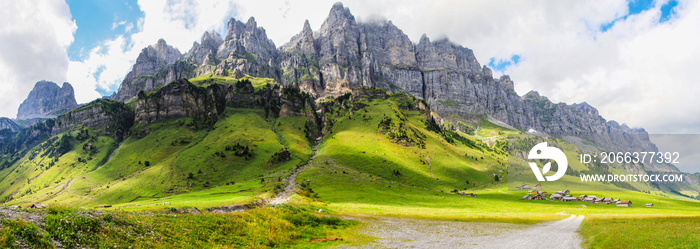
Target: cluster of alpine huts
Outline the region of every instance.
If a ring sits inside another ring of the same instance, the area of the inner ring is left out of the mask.
[[[593,204],[614,204],[619,207],[631,207],[632,203],[631,201],[627,200],[614,199],[613,197],[608,197],[600,198],[593,195],[587,195],[585,194],[578,197],[572,195],[569,190],[565,190],[557,191],[551,194],[545,191],[539,191],[543,188],[540,184],[536,184],[532,189],[527,192],[529,193],[521,198],[523,200],[541,200],[545,199],[552,200],[565,201],[563,202],[572,201],[580,201],[587,202]],[[524,190],[531,189],[527,183],[515,189]],[[653,207],[653,203],[649,203],[645,205],[648,207]],[[550,195],[547,197],[548,193]]]

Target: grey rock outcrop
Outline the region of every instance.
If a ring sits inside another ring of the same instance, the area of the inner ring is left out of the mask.
[[[134,123],[138,125],[154,123],[162,120],[175,119],[185,117],[191,117],[196,122],[200,122],[204,125],[213,125],[217,120],[218,115],[222,110],[217,109],[217,102],[214,94],[211,92],[193,85],[185,79],[180,79],[169,84],[149,95],[140,92],[136,101],[135,114],[135,119]]]
[[[74,108],[78,107],[75,97],[73,88],[67,81],[61,88],[55,83],[48,81],[40,81],[35,84],[33,89],[18,109],[17,118],[21,120],[39,118],[43,119],[56,117],[57,115],[68,111]]]
[[[184,59],[191,60],[194,64],[199,65],[211,65],[215,66],[218,64],[218,60],[216,56],[218,48],[223,42],[223,40],[219,34],[214,31],[210,32],[206,31],[201,39],[201,43],[195,42],[192,47],[187,54],[184,55]]]
[[[15,132],[21,130],[21,127],[13,121],[11,119],[3,117],[0,117],[0,130],[7,129],[13,132]]]
[[[280,79],[282,84],[287,85],[294,85],[299,87],[302,91],[316,95],[325,88],[321,84],[321,73],[319,69],[318,54],[315,48],[313,32],[307,19],[303,27],[302,32],[296,35],[280,49],[279,65],[281,73]]]
[[[252,16],[245,24],[232,18],[229,21],[227,25],[227,33],[223,43],[218,48],[216,57],[221,61],[216,67],[214,74],[219,75],[230,75],[231,73],[246,74],[277,79],[277,70],[275,62],[277,55],[277,50],[275,44],[267,37],[265,29],[258,27],[255,20]]]
[[[134,112],[121,102],[107,99],[99,99],[59,116],[53,120],[54,124],[51,131],[52,136],[78,128],[91,128],[99,134],[110,136],[121,140],[132,126],[134,118]]]
[[[111,98],[120,101],[127,101],[135,97],[139,91],[147,92],[181,78],[190,78],[207,74],[227,76],[232,75],[242,76],[249,75],[271,78],[278,80],[277,49],[274,43],[267,36],[264,28],[258,27],[254,18],[250,18],[245,24],[232,18],[228,23],[225,39],[215,32],[205,32],[201,39],[200,43],[195,42],[187,54],[182,55],[175,49],[165,43],[161,38],[155,46],[150,46],[144,49],[139,56],[131,72],[126,76],[119,89]]]
[[[111,98],[120,101],[126,101],[134,97],[140,91],[147,91],[166,84],[182,77],[188,77],[194,68],[184,61],[178,61],[183,55],[176,49],[169,45],[161,38],[155,45],[148,46],[141,51],[131,71],[127,74],[119,88],[118,92]]]

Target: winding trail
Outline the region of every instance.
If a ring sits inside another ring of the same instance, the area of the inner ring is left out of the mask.
[[[581,240],[578,234],[578,229],[584,217],[572,215],[570,217],[562,220],[531,225],[503,223],[475,222],[423,220],[414,219],[381,217],[377,218],[354,218],[368,225],[358,232],[378,239],[372,244],[359,247],[361,248],[507,248],[581,248]],[[340,248],[352,248],[347,246],[340,246]]]
[[[272,205],[278,205],[286,203],[291,195],[293,194],[296,187],[296,183],[295,179],[299,172],[300,172],[308,165],[314,160],[318,153],[318,147],[320,143],[320,137],[316,139],[315,144],[313,148],[313,154],[307,163],[299,167],[295,168],[290,176],[285,179],[286,185],[285,187],[278,195],[271,199],[269,201],[267,204]]]

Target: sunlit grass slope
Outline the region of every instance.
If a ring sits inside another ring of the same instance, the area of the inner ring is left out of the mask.
[[[594,184],[597,191],[579,191],[570,188],[574,196],[586,194],[630,200],[635,204],[630,208],[623,208],[612,205],[598,205],[581,202],[566,202],[543,200],[519,200],[528,192],[509,190],[503,180],[495,181],[495,175],[502,179],[507,178],[505,162],[508,158],[496,149],[499,139],[518,139],[527,135],[494,125],[485,120],[475,136],[461,135],[474,143],[454,140],[451,144],[446,138],[428,128],[428,116],[419,110],[407,110],[400,107],[403,100],[402,94],[386,99],[373,99],[351,113],[347,108],[338,108],[327,116],[335,121],[329,134],[325,136],[319,150],[319,157],[299,176],[299,180],[308,183],[319,199],[333,209],[348,214],[381,215],[470,220],[487,220],[513,222],[528,222],[561,218],[566,214],[700,215],[700,202],[677,199],[628,190],[612,185]],[[425,147],[401,145],[379,127],[386,116],[395,121],[404,119],[406,130],[424,135]],[[544,191],[553,192],[566,189],[580,181],[578,177],[567,175],[557,184],[544,185]],[[558,141],[568,154],[575,154],[571,145],[563,141]],[[478,197],[467,197],[449,192],[455,191],[476,193]],[[589,170],[586,166],[579,163],[572,166],[578,171]],[[643,207],[647,203],[655,203],[655,208]],[[493,145],[485,145],[482,140]]]
[[[211,205],[220,205],[250,202],[258,195],[271,190],[279,184],[279,180],[288,174],[289,170],[308,161],[312,151],[303,131],[305,119],[301,117],[284,117],[269,121],[265,119],[263,110],[243,109],[227,109],[212,130],[198,130],[193,128],[191,119],[185,118],[132,128],[130,136],[123,141],[109,161],[105,159],[118,144],[109,137],[99,137],[93,145],[97,152],[84,163],[76,162],[78,157],[87,157],[80,152],[87,142],[72,141],[70,151],[59,157],[53,167],[46,169],[49,161],[56,160],[42,155],[44,151],[39,147],[17,166],[2,171],[4,178],[0,183],[5,189],[18,191],[8,204],[26,204],[34,202],[57,203],[84,206],[138,202],[156,203],[163,197],[206,190],[216,192],[218,186],[221,200],[214,200],[216,195],[208,197]],[[166,197],[161,203],[169,202],[180,205],[201,206],[208,202],[196,202],[205,192],[200,195],[185,195],[174,199]],[[290,151],[291,159],[281,163],[270,162],[271,155],[286,149]],[[98,164],[107,161],[103,166]]]

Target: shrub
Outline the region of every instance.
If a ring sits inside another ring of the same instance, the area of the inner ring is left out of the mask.
[[[306,213],[300,213],[295,214],[282,216],[287,220],[296,226],[306,226],[317,227],[322,225],[335,226],[342,225],[344,221],[337,217],[328,217],[324,216],[320,217]]]
[[[311,198],[317,198],[319,197],[318,194],[313,191],[310,186],[307,182],[302,182],[300,185],[300,189],[299,194],[306,197]]]
[[[287,161],[291,159],[291,155],[289,151],[286,149],[282,149],[284,150],[281,150],[272,155],[268,162],[269,165],[274,164],[275,164]]]
[[[243,146],[238,143],[236,145],[232,146],[226,146],[225,149],[227,151],[233,151],[235,156],[242,157],[243,157],[247,160],[252,158],[253,156],[253,151],[247,146]]]

